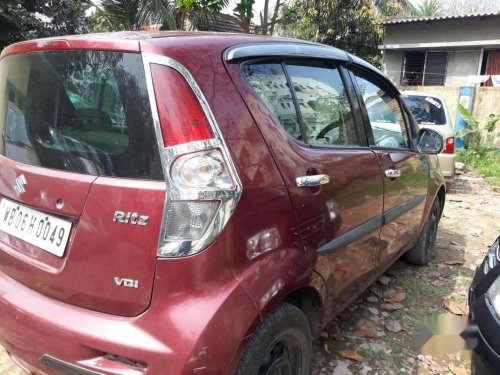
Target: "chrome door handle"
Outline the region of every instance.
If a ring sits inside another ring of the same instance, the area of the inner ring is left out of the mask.
[[[389,179],[397,178],[401,176],[401,171],[397,169],[388,169],[384,171],[384,174],[386,178],[391,178]]]
[[[329,183],[329,176],[325,174],[320,174],[318,175],[310,175],[298,177],[296,179],[296,183],[297,187],[312,187],[322,185]]]

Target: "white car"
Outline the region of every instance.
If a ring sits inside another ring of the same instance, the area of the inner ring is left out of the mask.
[[[440,95],[421,92],[413,92],[407,91],[402,93],[402,97],[404,101],[409,108],[418,124],[422,128],[428,128],[437,131],[442,134],[445,141],[443,150],[438,156],[440,165],[443,175],[447,178],[453,178],[455,174],[455,138],[454,127],[449,115],[444,99]]]

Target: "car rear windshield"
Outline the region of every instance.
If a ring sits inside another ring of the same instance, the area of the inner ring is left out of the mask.
[[[153,125],[142,62],[140,54],[96,51],[60,51],[56,52],[37,52],[6,56],[0,62],[0,130],[3,138],[0,147],[1,154],[16,161],[43,167],[93,175],[145,179],[162,179],[161,165]]]
[[[418,124],[425,125],[446,125],[446,116],[442,102],[438,98],[427,96],[404,96],[403,99],[409,108]]]

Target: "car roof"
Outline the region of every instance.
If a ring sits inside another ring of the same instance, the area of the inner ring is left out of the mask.
[[[123,31],[119,32],[100,33],[53,37],[19,42],[8,46],[1,53],[0,58],[13,54],[40,51],[79,50],[95,50],[129,52],[146,52],[164,54],[167,50],[210,45],[215,50],[223,51],[231,47],[255,43],[257,47],[263,43],[307,47],[304,49],[327,49],[338,56],[343,55],[343,60],[350,61],[385,77],[383,73],[371,64],[351,54],[334,47],[308,41],[281,37],[264,36],[252,34],[217,32],[177,31]],[[318,57],[309,53],[301,57]],[[275,56],[271,48],[270,56]],[[292,56],[301,56],[292,53]]]
[[[141,52],[140,43],[145,41],[158,42],[182,38],[186,38],[203,40],[207,38],[220,40],[223,43],[230,45],[236,44],[243,39],[246,41],[265,41],[270,42],[286,39],[266,36],[236,33],[229,33],[185,31],[122,31],[118,32],[100,33],[59,36],[31,40],[19,42],[8,46],[2,52],[1,57],[11,54],[38,51],[80,49],[93,50],[106,50],[128,52]]]

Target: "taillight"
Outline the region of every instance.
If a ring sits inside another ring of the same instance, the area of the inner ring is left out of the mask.
[[[159,145],[167,188],[158,255],[162,257],[181,257],[195,254],[207,248],[221,233],[235,208],[242,191],[241,183],[219,129],[204,97],[190,73],[179,63],[167,57],[145,53],[143,56],[151,105],[155,122],[157,137],[162,139]]]
[[[212,150],[197,152],[181,156],[172,163],[170,175],[174,184],[180,188],[201,188],[214,190],[230,190],[232,187],[232,181],[227,169],[221,152],[217,148]]]
[[[447,154],[452,154],[454,153],[455,139],[454,137],[448,137],[450,138],[446,138],[444,146],[442,153]]]
[[[170,67],[157,64],[151,64],[151,72],[153,76],[153,80],[154,90],[161,127],[163,142],[164,146],[167,147],[185,143],[213,138],[213,134],[210,128],[208,121],[198,100],[186,81],[178,71]]]

